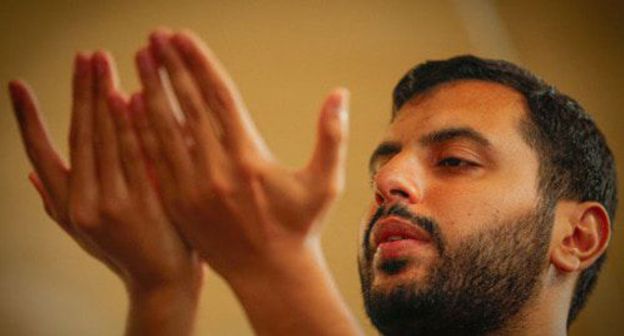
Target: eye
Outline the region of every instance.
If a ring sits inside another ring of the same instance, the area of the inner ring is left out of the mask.
[[[448,157],[443,159],[438,162],[438,166],[442,167],[453,168],[469,167],[476,166],[477,164],[473,162],[456,157]]]

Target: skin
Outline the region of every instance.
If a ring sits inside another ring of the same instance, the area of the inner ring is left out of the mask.
[[[256,333],[272,335],[340,335],[359,334],[359,329],[335,287],[324,261],[320,246],[320,229],[329,206],[343,188],[347,127],[347,92],[343,89],[334,90],[323,104],[319,118],[317,145],[308,164],[301,169],[291,170],[280,164],[272,155],[257,131],[235,86],[223,67],[207,47],[189,32],[176,33],[161,29],[150,35],[150,45],[136,54],[137,67],[143,88],[140,104],[136,104],[133,112],[148,160],[155,164],[155,174],[164,208],[174,224],[212,269],[226,280],[242,304]],[[177,120],[157,71],[159,66],[166,69],[183,115],[182,122]]]
[[[376,200],[371,205],[369,219],[380,204],[403,203],[415,214],[434,218],[438,223],[447,248],[451,250],[463,240],[504,221],[493,221],[492,218],[510,218],[534,209],[539,199],[537,171],[539,166],[537,154],[522,138],[519,127],[521,119],[527,116],[527,108],[522,96],[512,89],[498,84],[473,80],[452,82],[438,86],[412,99],[398,113],[387,132],[380,150],[370,159]],[[501,334],[552,335],[566,335],[565,322],[575,280],[581,270],[589,266],[605,250],[609,236],[609,220],[603,207],[595,202],[561,201],[557,204],[552,238],[549,249],[548,264],[542,275],[543,283],[535,297],[522,310],[517,321],[508,321],[508,330],[500,330]],[[370,270],[374,277],[372,287],[384,292],[400,284],[413,282],[424,285],[430,269],[438,260],[438,254],[432,243],[404,244],[397,256],[408,261],[406,269],[396,274],[383,272],[374,267],[390,258],[397,258],[384,253],[384,247],[372,251],[374,255]],[[463,134],[441,137],[431,137],[451,129],[469,129],[481,139]],[[366,220],[362,227],[362,237],[369,224]],[[362,259],[365,251],[359,251]]]
[[[450,249],[466,236],[471,235],[483,229],[482,225],[493,222],[488,218],[520,214],[534,208],[537,197],[537,171],[538,163],[536,155],[522,139],[516,128],[524,114],[521,96],[497,85],[473,83],[441,88],[409,103],[404,107],[390,127],[383,143],[397,144],[401,152],[375,157],[372,161],[376,202],[371,207],[371,214],[381,203],[405,202],[414,213],[435,218],[440,224],[442,233]],[[413,268],[398,276],[386,277],[382,274],[376,276],[375,286],[388,286],[404,278],[424,278],[428,265],[435,261],[436,256],[431,245],[426,245],[421,252],[414,252],[414,258],[424,259],[423,267]],[[490,144],[486,146],[462,136],[437,143],[423,144],[421,139],[436,131],[461,127],[470,127],[485,137]],[[448,159],[457,157],[457,163]],[[408,249],[406,255],[413,255]]]
[[[26,151],[35,170],[29,177],[39,192],[49,216],[88,253],[106,265],[121,278],[127,290],[130,304],[126,334],[131,335],[173,335],[188,334],[192,331],[202,276],[202,267],[196,253],[183,242],[168,219],[147,174],[138,139],[134,133],[125,99],[116,92],[116,81],[111,59],[103,51],[92,54],[81,54],[76,55],[73,82],[73,102],[70,135],[70,166],[62,161],[49,140],[34,95],[24,82],[16,81],[10,82],[10,92]]]

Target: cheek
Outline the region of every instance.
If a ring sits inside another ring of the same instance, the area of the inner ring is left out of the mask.
[[[473,194],[462,193],[450,191],[443,191],[438,193],[431,193],[429,198],[432,217],[438,221],[442,234],[450,245],[455,245],[455,241],[480,229],[486,218],[490,218],[493,216],[491,203]]]
[[[530,188],[526,188],[509,186],[505,188],[495,188],[484,183],[477,183],[455,188],[447,186],[430,189],[427,198],[428,208],[432,211],[431,215],[439,221],[443,235],[453,245],[453,241],[459,240],[463,237],[471,235],[499,224],[506,218],[519,215],[535,207],[536,193]]]

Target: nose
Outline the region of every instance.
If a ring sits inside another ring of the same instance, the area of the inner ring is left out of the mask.
[[[381,167],[374,176],[375,190],[375,199],[378,206],[385,204],[401,203],[412,204],[420,202],[423,196],[423,170],[419,160],[415,157],[406,153],[399,153],[392,158]]]

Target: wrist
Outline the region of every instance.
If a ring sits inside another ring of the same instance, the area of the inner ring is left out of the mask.
[[[201,281],[176,281],[156,285],[144,286],[134,285],[128,286],[129,306],[127,329],[126,335],[183,335],[192,333],[198,305],[201,286]]]
[[[171,301],[192,301],[198,297],[199,295],[201,285],[194,282],[179,282],[174,283],[169,283],[158,285],[152,285],[144,287],[140,286],[132,286],[128,288],[128,295],[131,304],[148,306],[162,304]]]
[[[218,272],[230,286],[235,290],[240,287],[249,287],[250,282],[260,285],[266,282],[270,283],[279,279],[290,279],[305,271],[309,271],[320,268],[325,269],[326,265],[321,246],[320,239],[314,236],[301,241],[291,241],[269,244],[263,248],[262,253],[257,253],[253,255],[249,255],[244,262],[238,263],[219,272]]]
[[[269,262],[246,272],[240,272],[225,279],[228,283],[241,303],[254,329],[257,334],[344,335],[360,334],[359,328],[340,294],[328,269],[321,251],[320,242],[318,240],[308,242]]]

